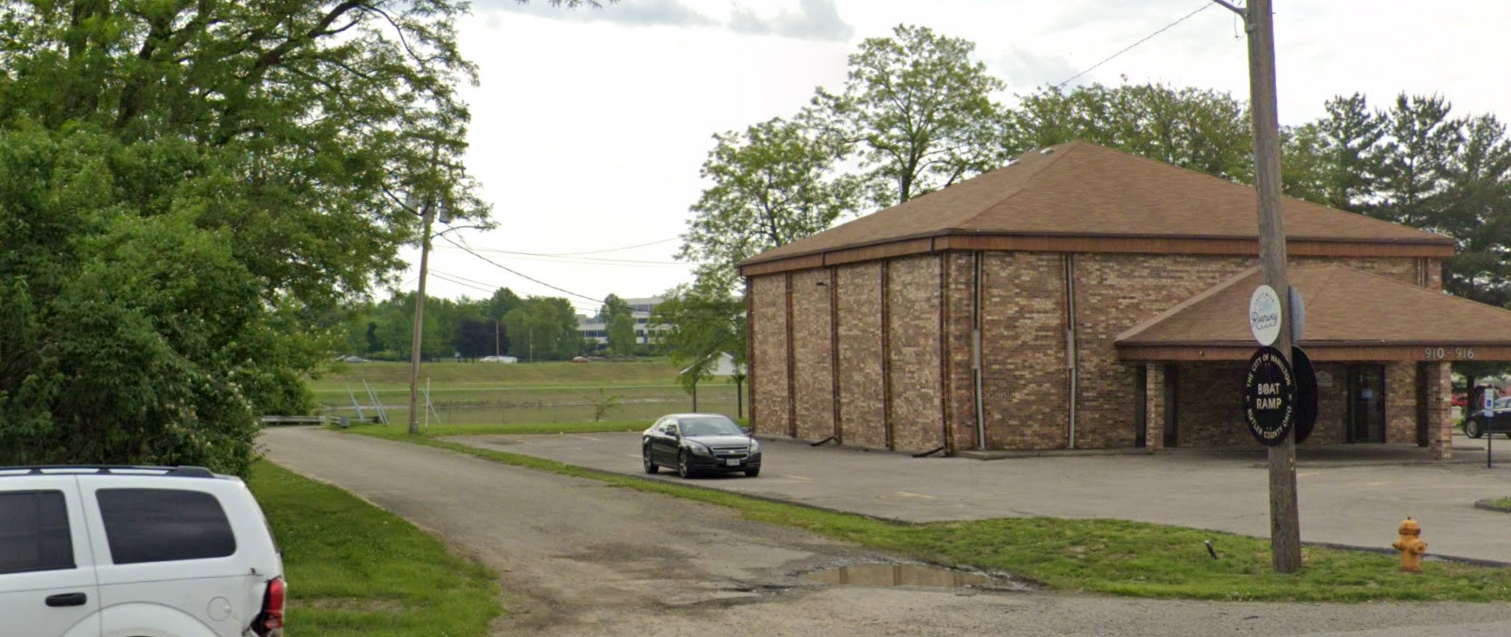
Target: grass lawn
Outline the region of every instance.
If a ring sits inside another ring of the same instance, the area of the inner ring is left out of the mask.
[[[1482,504],[1488,508],[1500,511],[1511,512],[1511,497],[1504,498],[1483,500],[1478,504]]]
[[[472,637],[485,635],[492,620],[500,614],[493,575],[484,567],[448,553],[442,543],[399,517],[371,505],[338,488],[313,481],[266,461],[257,464],[248,483],[266,514],[284,558],[289,590],[287,622],[295,635],[390,637]]]
[[[663,358],[622,362],[598,361],[587,363],[549,362],[505,364],[438,362],[422,364],[422,380],[428,376],[436,386],[487,386],[501,384],[512,386],[588,385],[595,386],[659,384],[674,384],[678,368]],[[408,389],[410,366],[408,362],[343,363],[335,370],[309,382],[315,392],[338,391],[344,393],[346,383],[360,388],[363,379],[378,389]]]
[[[1466,601],[1511,601],[1511,569],[1482,567],[1456,563],[1427,562],[1423,576],[1399,573],[1397,558],[1389,555],[1311,547],[1303,549],[1304,569],[1298,576],[1273,574],[1268,540],[1211,531],[1116,520],[1066,520],[1050,518],[1010,518],[979,521],[906,525],[746,497],[722,491],[598,471],[529,456],[476,448],[423,436],[412,437],[395,428],[362,427],[356,433],[443,448],[512,465],[604,481],[615,485],[731,507],[749,519],[801,528],[830,537],[934,563],[971,566],[1010,573],[1053,588],[1146,597],[1286,601],[1445,600]],[[1211,560],[1202,542],[1211,539],[1221,559]]]
[[[424,364],[421,373],[422,388],[429,378],[430,398],[442,422],[447,426],[582,421],[594,418],[594,405],[615,396],[619,404],[605,417],[621,420],[639,419],[648,422],[663,414],[692,410],[691,396],[675,382],[678,369],[663,359],[618,362],[493,364],[444,362]],[[371,415],[368,387],[372,389],[394,423],[407,421],[410,369],[408,363],[352,363],[309,383],[317,401],[330,414],[352,416],[352,393],[364,407],[365,415]],[[736,415],[739,411],[735,385],[721,379],[699,383],[698,409]]]

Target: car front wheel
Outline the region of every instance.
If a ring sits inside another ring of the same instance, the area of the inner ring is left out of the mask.
[[[686,479],[692,477],[693,473],[690,458],[686,450],[681,450],[678,455],[677,471],[680,477]]]
[[[1484,434],[1479,424],[1475,419],[1466,419],[1464,426],[1464,430],[1466,435],[1471,438],[1478,439]]]
[[[648,474],[657,474],[659,471],[659,466],[652,460],[649,447],[643,447],[643,457],[644,471]]]

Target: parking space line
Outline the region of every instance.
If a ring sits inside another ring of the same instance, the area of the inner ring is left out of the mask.
[[[934,496],[927,495],[908,492],[902,491],[898,491],[895,493],[899,496],[907,498],[913,498],[934,499]]]
[[[589,436],[578,434],[574,434],[573,437],[579,438],[595,442],[603,442],[599,439],[595,438]]]
[[[811,482],[812,480],[806,477],[795,475],[786,474],[782,474],[781,478],[782,477],[788,478],[801,481],[807,482]]]

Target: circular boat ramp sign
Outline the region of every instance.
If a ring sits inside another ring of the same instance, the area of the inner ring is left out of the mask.
[[[1262,443],[1270,446],[1281,444],[1294,425],[1296,418],[1296,380],[1293,370],[1279,351],[1272,347],[1261,347],[1251,358],[1248,364],[1244,390],[1244,417],[1250,432]]]

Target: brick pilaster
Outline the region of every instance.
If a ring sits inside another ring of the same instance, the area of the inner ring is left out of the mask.
[[[1435,460],[1450,460],[1452,455],[1451,445],[1453,430],[1453,422],[1451,418],[1451,386],[1450,363],[1425,364],[1420,367],[1421,373],[1427,374],[1427,414],[1429,449],[1429,456]]]
[[[1163,449],[1166,392],[1165,387],[1165,364],[1150,362],[1145,364],[1146,369],[1145,392],[1145,420],[1146,426],[1145,441],[1146,449],[1152,453]]]

